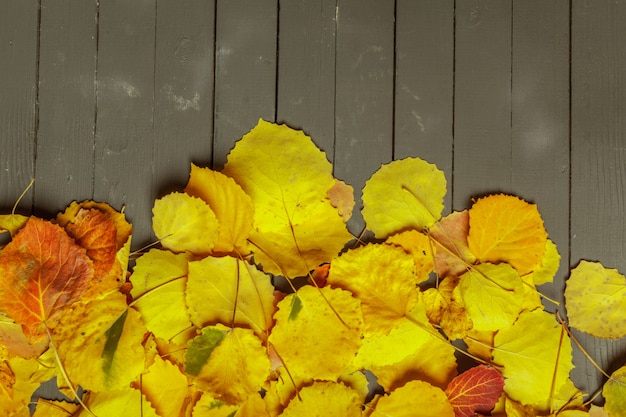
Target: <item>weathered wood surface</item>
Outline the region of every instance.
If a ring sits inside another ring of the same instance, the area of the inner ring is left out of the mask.
[[[221,167],[232,144],[262,117],[306,130],[335,164],[335,174],[360,190],[367,177],[382,163],[407,156],[421,156],[445,170],[449,185],[446,210],[466,208],[472,197],[499,191],[514,193],[538,204],[552,239],[557,243],[563,258],[555,285],[544,290],[559,301],[569,269],[581,259],[599,260],[626,273],[625,243],[626,115],[626,3],[618,1],[515,0],[322,0],[318,1],[236,0],[148,0],[137,2],[114,0],[13,0],[0,2],[0,153],[0,206],[7,211],[32,178],[36,178],[35,187],[20,205],[21,212],[56,213],[74,199],[103,199],[119,209],[123,206],[134,225],[135,248],[151,242],[150,211],[154,199],[185,184],[190,162]],[[590,354],[609,372],[625,361],[626,341],[599,341],[577,334]],[[574,378],[581,389],[594,392],[603,377],[578,353]],[[363,221],[357,216],[350,225],[358,233]]]

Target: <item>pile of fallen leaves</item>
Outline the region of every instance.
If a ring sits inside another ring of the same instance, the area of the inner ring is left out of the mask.
[[[38,399],[34,416],[162,417],[249,416],[517,416],[590,416],[585,397],[570,380],[573,347],[569,327],[556,315],[545,311],[536,285],[552,282],[560,260],[557,249],[548,236],[536,206],[510,195],[493,195],[476,200],[469,209],[442,217],[446,180],[440,169],[418,158],[409,158],[384,165],[367,181],[363,191],[363,215],[371,242],[355,239],[345,227],[354,207],[353,188],[332,176],[332,166],[307,136],[284,126],[262,121],[235,145],[222,172],[192,165],[187,187],[155,201],[152,224],[160,245],[139,256],[131,274],[127,272],[132,231],[123,214],[100,202],[73,203],[52,221],[12,214],[0,216],[0,225],[13,238],[0,252],[0,415],[28,416],[30,398],[41,382],[56,378],[60,390],[74,402]],[[593,262],[581,262],[569,278],[565,295],[569,325],[598,337],[617,338],[626,335],[626,278]],[[594,408],[591,415],[625,416],[626,370],[625,366],[610,376],[603,390],[606,406]],[[474,364],[461,369],[456,362],[461,358]]]

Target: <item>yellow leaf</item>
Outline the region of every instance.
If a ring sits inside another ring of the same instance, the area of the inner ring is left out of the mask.
[[[517,197],[500,194],[482,198],[475,202],[469,212],[469,222],[470,228],[468,238],[469,250],[482,262],[489,262],[494,263],[507,262],[517,270],[521,276],[534,270],[540,266],[546,249],[547,234],[536,205],[527,203]]]
[[[435,259],[436,271],[439,277],[443,278],[447,276],[456,276],[460,275],[468,270],[469,266],[475,263],[476,258],[471,252],[468,247],[467,238],[469,230],[469,214],[468,209],[460,212],[453,212],[433,225],[429,231],[429,235],[432,240],[432,244],[435,251]]]
[[[415,274],[415,266],[412,256],[408,254],[401,248],[383,244],[371,244],[346,252],[332,261],[328,279],[330,285],[348,290],[361,300],[365,325],[364,330],[365,335],[378,334],[386,334],[395,326],[396,322],[405,317],[415,306],[419,299],[419,291]]]
[[[609,269],[596,262],[581,261],[578,266],[573,269],[569,278],[566,283],[565,295],[567,312],[570,326],[597,337],[615,339],[626,336],[626,278],[615,269]]]
[[[558,252],[556,244],[547,238],[545,254],[540,267],[535,270],[532,274],[532,280],[535,285],[539,285],[552,282],[559,268],[561,257]]]
[[[184,335],[184,330],[192,327],[185,303],[185,293],[187,282],[188,261],[192,258],[188,253],[175,254],[164,250],[153,249],[138,258],[130,280],[133,285],[131,292],[133,299],[132,306],[141,313],[146,326],[156,337],[177,343],[187,342],[181,339]]]
[[[363,192],[363,217],[369,230],[373,231],[377,238],[384,238],[392,234],[409,229],[422,230],[431,226],[440,218],[444,207],[443,200],[446,193],[446,182],[444,174],[436,166],[418,158],[408,158],[383,165],[366,183]]]
[[[283,417],[312,417],[325,416],[358,417],[362,416],[361,409],[362,404],[360,403],[358,392],[340,383],[328,382],[314,382],[313,385],[302,388],[299,393],[299,397],[293,398],[289,403],[281,415]]]
[[[201,199],[182,193],[175,192],[156,200],[153,209],[153,229],[162,246],[174,252],[190,252],[197,255],[206,255],[210,254],[218,239],[218,221],[210,206]]]
[[[0,233],[7,231],[13,236],[25,225],[29,218],[30,217],[17,214],[9,214],[7,215],[0,215]]]
[[[177,417],[181,415],[186,402],[191,401],[187,377],[182,373],[178,367],[156,355],[152,364],[142,376],[141,382],[140,386],[135,387],[140,389],[155,409],[157,413],[160,417]]]
[[[412,255],[415,265],[415,273],[418,283],[429,280],[429,274],[434,270],[434,255],[428,237],[424,234],[415,230],[408,230],[391,236],[384,242],[386,243],[401,247],[408,253]]]
[[[443,390],[428,383],[423,381],[415,380],[417,381],[411,381],[390,393],[390,395],[380,398],[376,405],[371,417],[431,417],[435,416],[440,417],[454,417],[454,410]]]
[[[94,414],[99,417],[127,417],[131,416],[152,417],[160,417],[151,405],[139,390],[128,387],[127,389],[117,391],[93,392],[88,393],[86,402],[93,415],[84,409],[77,417],[93,417]]]
[[[260,120],[257,126],[241,139],[230,153],[223,172],[236,181],[251,198],[255,209],[253,230],[250,236],[256,262],[262,265],[264,271],[289,277],[303,276],[321,263],[330,261],[352,237],[346,228],[343,217],[349,205],[343,196],[339,205],[336,198],[329,198],[329,191],[338,184],[332,174],[332,167],[324,155],[303,132],[291,129],[284,125],[278,125]]]
[[[73,304],[70,310],[65,312],[59,324],[54,330],[52,337],[57,346],[59,356],[71,380],[79,382],[85,390],[96,391],[120,390],[129,385],[143,371],[145,355],[142,343],[146,330],[139,313],[132,309],[127,309],[125,297],[120,293],[111,293],[105,299]]]
[[[606,382],[603,388],[602,393],[605,399],[605,409],[610,417],[626,417],[626,366],[623,366],[612,373],[611,378]]]
[[[186,292],[186,300],[192,322],[199,328],[217,323],[249,327],[261,337],[265,338],[264,334],[272,323],[272,316],[274,309],[274,289],[271,283],[270,277],[246,262],[228,256],[218,258],[210,257],[189,263],[189,275]]]
[[[192,377],[192,381],[201,389],[208,391],[219,401],[232,405],[240,405],[249,397],[260,390],[263,383],[268,377],[270,369],[270,361],[260,339],[250,330],[241,328],[230,329],[222,325],[203,328],[202,334],[193,339],[190,343],[186,355],[185,372]]]
[[[185,193],[200,198],[208,204],[216,215],[219,225],[219,235],[213,251],[219,253],[231,253],[235,252],[245,256],[249,251],[247,240],[252,228],[254,211],[251,199],[233,179],[219,172],[206,168],[202,168],[192,164],[189,181],[185,189]]]
[[[196,403],[193,408],[192,417],[233,417],[238,410],[239,406],[227,404],[214,398],[210,393],[205,392],[202,396]]]
[[[33,393],[40,384],[53,376],[54,369],[47,368],[36,358],[26,359],[18,357],[5,360],[0,356],[0,415],[5,416],[29,416],[28,406]]]
[[[361,347],[355,359],[355,366],[370,370],[377,378],[377,382],[387,391],[391,391],[413,379],[418,379],[426,381],[443,389],[456,374],[456,367],[455,350],[448,342],[441,337],[435,328],[429,324],[422,307],[416,311],[412,312],[410,320],[405,318],[399,321],[393,329],[386,335],[373,335],[365,338]]]
[[[486,263],[477,265],[460,277],[459,287],[465,309],[473,323],[474,329],[481,331],[495,331],[511,325],[517,318],[522,308],[523,294],[523,282],[517,271],[507,264],[503,263],[496,265]]]
[[[317,379],[336,380],[351,362],[361,344],[361,332],[363,324],[359,300],[355,298],[347,291],[325,287],[320,289],[310,286],[304,286],[294,294],[290,294],[278,303],[278,309],[274,316],[276,323],[269,337],[269,343],[278,353],[288,371],[298,381],[308,378]]]
[[[494,341],[495,349],[493,353],[494,363],[503,366],[502,374],[505,378],[505,391],[512,399],[531,406],[539,412],[551,412],[552,398],[569,380],[569,373],[573,369],[572,358],[572,349],[569,337],[551,314],[539,309],[531,312],[523,312],[512,326],[500,330],[496,335]]]
[[[61,400],[58,401],[39,398],[35,411],[31,417],[66,417],[78,415],[81,409],[81,405],[76,403],[71,403]]]

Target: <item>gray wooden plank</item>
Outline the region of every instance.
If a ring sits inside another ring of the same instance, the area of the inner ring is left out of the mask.
[[[323,0],[316,2],[305,0],[280,2],[279,29],[279,46],[277,108],[277,121],[305,131],[326,154],[329,159],[333,160],[334,146],[335,89],[335,23],[337,0]]]
[[[187,181],[191,162],[207,166],[211,161],[213,121],[213,82],[215,2],[203,0],[160,0],[157,5],[155,71],[154,136],[154,186],[158,197],[173,190],[181,190]]]
[[[94,199],[106,202],[119,209],[124,205],[127,217],[133,225],[133,246],[137,247],[147,243],[151,235],[151,211],[154,196],[152,179],[153,171],[153,130],[155,27],[156,0],[133,2],[121,0],[110,0],[99,4],[99,34],[97,68],[97,106]]]
[[[61,1],[43,1],[41,14],[39,75],[39,125],[37,142],[36,181],[34,186],[36,210],[53,214],[64,209],[72,200],[91,199],[93,191],[93,160],[95,113],[96,30],[97,5],[95,1],[65,0]]]
[[[3,63],[2,77],[0,79],[0,150],[2,148],[0,162],[0,207],[4,210],[11,209],[19,196],[34,176],[34,150],[36,122],[37,65],[38,21],[38,4],[36,0],[0,2],[0,53]],[[19,205],[28,211],[32,209],[32,194]]]
[[[213,165],[215,169],[221,169],[226,161],[226,157],[236,141],[257,124],[259,118],[271,121],[275,121],[276,81],[277,29],[278,4],[276,0],[232,0],[217,3],[216,19],[216,51],[214,117],[214,134]]]
[[[626,179],[626,143],[624,139],[626,132],[625,116],[626,98],[626,50],[623,43],[626,38],[626,4],[622,2],[593,2],[573,1],[572,6],[572,65],[571,69],[572,85],[571,121],[572,125],[571,151],[571,262],[573,267],[582,259],[600,261],[607,267],[626,273],[626,192],[624,186]],[[623,364],[626,357],[626,338],[615,341],[601,341],[576,332],[577,337],[588,351],[606,371],[611,372]],[[599,388],[604,379],[581,354],[577,354],[579,365],[574,371],[576,380],[588,382],[580,388],[592,392]]]
[[[336,91],[335,118],[336,138],[334,163],[336,176],[354,187],[357,200],[353,217],[349,223],[350,232],[358,235],[364,226],[360,211],[361,205],[361,190],[365,182],[382,164],[392,160],[394,61],[394,2],[386,0],[348,0],[338,3],[337,20],[336,61]]]
[[[455,56],[454,155],[453,194],[453,209],[462,209],[468,207],[471,198],[494,192],[511,191],[511,1],[493,0],[474,0],[456,2]]]
[[[436,164],[445,174],[450,190],[452,183],[453,108],[454,54],[454,0],[429,0],[425,1],[399,0],[396,6],[396,54],[394,134],[394,159],[401,159],[410,156],[416,156]],[[451,207],[451,192],[448,192],[444,202],[447,212]]]
[[[569,0],[515,0],[513,6],[512,67],[512,190],[521,197],[537,204],[550,237],[556,244],[562,256],[560,267],[553,286],[545,286],[541,289],[548,296],[562,303],[563,299],[564,280],[569,272],[569,51]],[[551,305],[549,310],[554,311],[556,306]]]

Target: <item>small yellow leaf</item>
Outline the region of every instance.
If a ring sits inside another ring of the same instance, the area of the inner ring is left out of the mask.
[[[174,252],[190,252],[197,255],[206,255],[210,254],[218,239],[218,220],[208,204],[199,198],[176,192],[167,195],[160,199],[156,200],[153,209],[153,231],[164,247]]]
[[[336,380],[353,359],[361,344],[361,333],[363,322],[359,300],[355,298],[347,291],[325,287],[320,289],[310,286],[304,286],[294,294],[290,294],[278,303],[278,309],[274,316],[276,323],[269,337],[269,342],[280,356],[285,366],[293,377],[299,381],[307,378],[331,380]]]
[[[473,324],[474,329],[481,331],[495,331],[509,326],[516,320],[522,308],[523,294],[523,282],[516,270],[506,263],[496,265],[485,263],[476,266],[461,276],[459,283],[459,288],[463,301],[464,306]]]
[[[185,189],[185,193],[200,198],[208,204],[216,215],[219,225],[219,235],[213,251],[219,253],[231,253],[235,251],[241,255],[245,255],[249,252],[247,240],[252,228],[254,212],[251,199],[233,179],[219,172],[206,168],[201,168],[192,163],[189,181]]]
[[[615,269],[609,269],[596,262],[581,261],[578,266],[573,269],[569,278],[566,283],[565,295],[566,305],[570,326],[597,337],[615,339],[626,336],[626,278]]]
[[[233,417],[240,407],[236,405],[230,405],[215,399],[209,392],[204,392],[201,397],[196,403],[193,408],[193,411],[191,417]]]
[[[130,280],[133,285],[131,292],[133,299],[132,306],[141,313],[146,326],[155,336],[170,341],[179,343],[187,341],[182,339],[184,330],[192,327],[185,303],[185,290],[186,292],[188,261],[192,258],[188,253],[175,254],[171,252],[157,249],[153,249],[138,258]]]
[[[415,230],[408,230],[391,236],[384,242],[386,243],[401,247],[408,253],[412,254],[415,265],[415,273],[418,284],[429,279],[429,274],[434,270],[434,255],[428,237],[424,234]]]
[[[258,124],[237,143],[229,155],[223,173],[235,180],[250,197],[255,208],[254,225],[250,238],[256,262],[262,265],[264,271],[292,278],[305,275],[321,263],[330,261],[352,237],[343,220],[349,205],[344,196],[335,198],[330,190],[338,185],[332,174],[332,167],[324,155],[303,132],[291,129],[285,125],[278,125],[261,120]]]
[[[440,417],[454,417],[455,415],[453,408],[443,390],[428,383],[423,381],[416,380],[409,382],[403,386],[396,389],[387,396],[381,397],[376,405],[371,417],[431,417],[435,416]]]
[[[436,166],[418,158],[407,158],[402,160],[397,160],[383,166],[367,181],[363,190],[363,208],[362,213],[368,229],[374,232],[376,238],[383,238],[408,229],[422,230],[431,226],[440,218],[444,207],[443,200],[446,193],[446,180],[443,172],[439,170]]]
[[[532,280],[535,285],[539,285],[552,282],[559,268],[561,257],[558,251],[556,244],[547,238],[545,254],[540,267],[535,270],[532,274]]]
[[[546,248],[547,233],[544,226],[536,205],[528,203],[514,196],[499,194],[482,198],[475,202],[469,212],[469,227],[468,243],[470,251],[482,262],[489,262],[494,263],[507,262],[517,270],[520,275],[524,275],[538,268],[541,264]]]
[[[328,382],[323,382],[319,381],[301,389],[299,393],[299,397],[293,398],[289,403],[281,415],[283,417],[314,417],[325,416],[358,417],[362,416],[360,403],[358,392],[340,383]]]
[[[236,258],[225,256],[220,258],[210,257],[189,263],[189,275],[186,292],[186,300],[192,322],[198,327],[220,323],[226,325],[233,325],[249,327],[260,337],[265,338],[264,334],[272,323],[272,316],[274,309],[274,290],[269,276],[260,271],[256,267]]]
[[[191,400],[188,385],[189,385],[187,377],[182,373],[178,367],[156,355],[152,364],[142,376],[141,383],[138,387],[153,406],[160,417],[176,417],[180,416],[186,402]]]
[[[604,408],[610,417],[626,417],[626,366],[623,366],[612,373],[611,378],[606,382],[603,388],[602,393],[606,401]]]
[[[399,247],[383,244],[371,244],[346,252],[332,261],[327,282],[332,286],[348,290],[361,300],[365,326],[364,331],[366,335],[387,333],[414,308],[419,299],[419,291],[415,274],[415,265],[412,256]]]
[[[6,215],[0,215],[0,233],[8,231],[12,237],[25,225],[29,218],[30,217],[17,214],[10,214]]]
[[[550,401],[553,395],[559,392],[563,386],[569,382],[569,373],[573,369],[572,358],[572,346],[568,336],[552,315],[542,310],[538,309],[531,312],[523,312],[512,326],[502,329],[495,335],[493,357],[494,363],[503,367],[502,373],[505,378],[505,391],[511,398],[524,404],[532,406],[538,412],[552,412],[549,405],[558,406]]]

